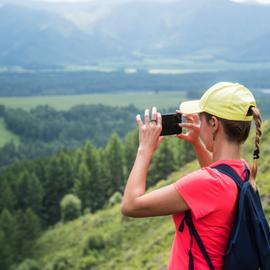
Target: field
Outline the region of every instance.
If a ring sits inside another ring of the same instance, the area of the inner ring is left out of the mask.
[[[185,98],[185,93],[182,91],[176,92],[123,92],[103,94],[72,95],[58,96],[49,96],[27,97],[0,97],[0,104],[4,105],[7,107],[18,108],[22,108],[28,110],[39,105],[48,105],[58,110],[67,110],[74,106],[82,104],[101,104],[115,106],[124,106],[132,104],[141,109],[147,108],[155,105],[156,106],[161,109],[165,109],[171,107],[178,108],[180,101]]]
[[[39,105],[48,105],[58,110],[67,110],[74,106],[84,104],[100,104],[114,106],[125,106],[132,104],[142,110],[151,106],[155,106],[162,111],[170,107],[178,108],[180,101],[185,98],[185,92],[177,92],[135,92],[107,94],[98,94],[76,95],[50,96],[22,97],[5,97],[0,98],[0,104],[13,108],[21,108],[27,110],[29,110]],[[4,121],[1,117],[0,120],[0,147],[13,140],[16,144],[20,143],[18,137],[6,129]]]

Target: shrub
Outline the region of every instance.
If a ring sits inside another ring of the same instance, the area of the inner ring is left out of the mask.
[[[61,207],[61,211],[62,221],[65,222],[72,220],[73,220],[79,217],[81,213],[81,203],[80,199],[76,196],[72,194],[67,194],[61,201],[60,205]]]
[[[23,261],[16,269],[17,270],[39,270],[41,269],[36,261],[31,259],[27,259]]]
[[[106,243],[103,236],[101,235],[90,235],[88,238],[86,245],[84,249],[84,255],[88,254],[88,251],[91,250],[93,251],[94,250],[98,251],[104,249],[106,247]]]
[[[98,263],[96,258],[94,257],[96,256],[91,255],[89,256],[88,256],[80,260],[79,267],[80,270],[89,270],[95,267]]]
[[[120,192],[116,192],[110,197],[109,202],[110,203],[108,203],[110,207],[111,207],[117,204],[121,203],[122,199],[122,194]]]
[[[55,270],[69,270],[74,269],[74,268],[73,264],[72,264],[70,259],[67,257],[62,255],[60,256],[55,257],[55,258],[52,263],[52,269]]]

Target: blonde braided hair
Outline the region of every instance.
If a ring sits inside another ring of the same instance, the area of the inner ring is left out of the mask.
[[[254,187],[256,186],[256,178],[258,169],[257,160],[260,156],[260,149],[259,147],[260,141],[262,134],[261,127],[262,121],[261,116],[259,110],[255,107],[251,107],[250,110],[252,111],[253,119],[255,123],[256,130],[255,141],[255,149],[253,153],[253,162],[251,172],[251,181]]]

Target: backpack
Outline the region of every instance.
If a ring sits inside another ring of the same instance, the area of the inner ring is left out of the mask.
[[[212,168],[216,169],[222,173],[230,177],[236,184],[238,188],[237,211],[237,215],[229,240],[224,260],[223,270],[270,270],[270,230],[263,211],[260,197],[258,191],[253,188],[249,181],[250,173],[246,167],[246,177],[244,183],[233,168],[226,164],[221,164]],[[178,230],[182,232],[186,223],[190,233],[190,248],[188,253],[189,257],[189,270],[194,270],[194,262],[192,252],[192,247],[193,239],[195,239],[209,267],[209,269],[214,270],[214,267],[200,237],[193,223],[190,210],[187,210]]]

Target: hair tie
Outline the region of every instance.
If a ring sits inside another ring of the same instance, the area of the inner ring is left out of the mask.
[[[253,159],[259,159],[260,155],[259,157],[260,150],[259,149],[255,149],[257,150],[254,150],[253,155]]]

